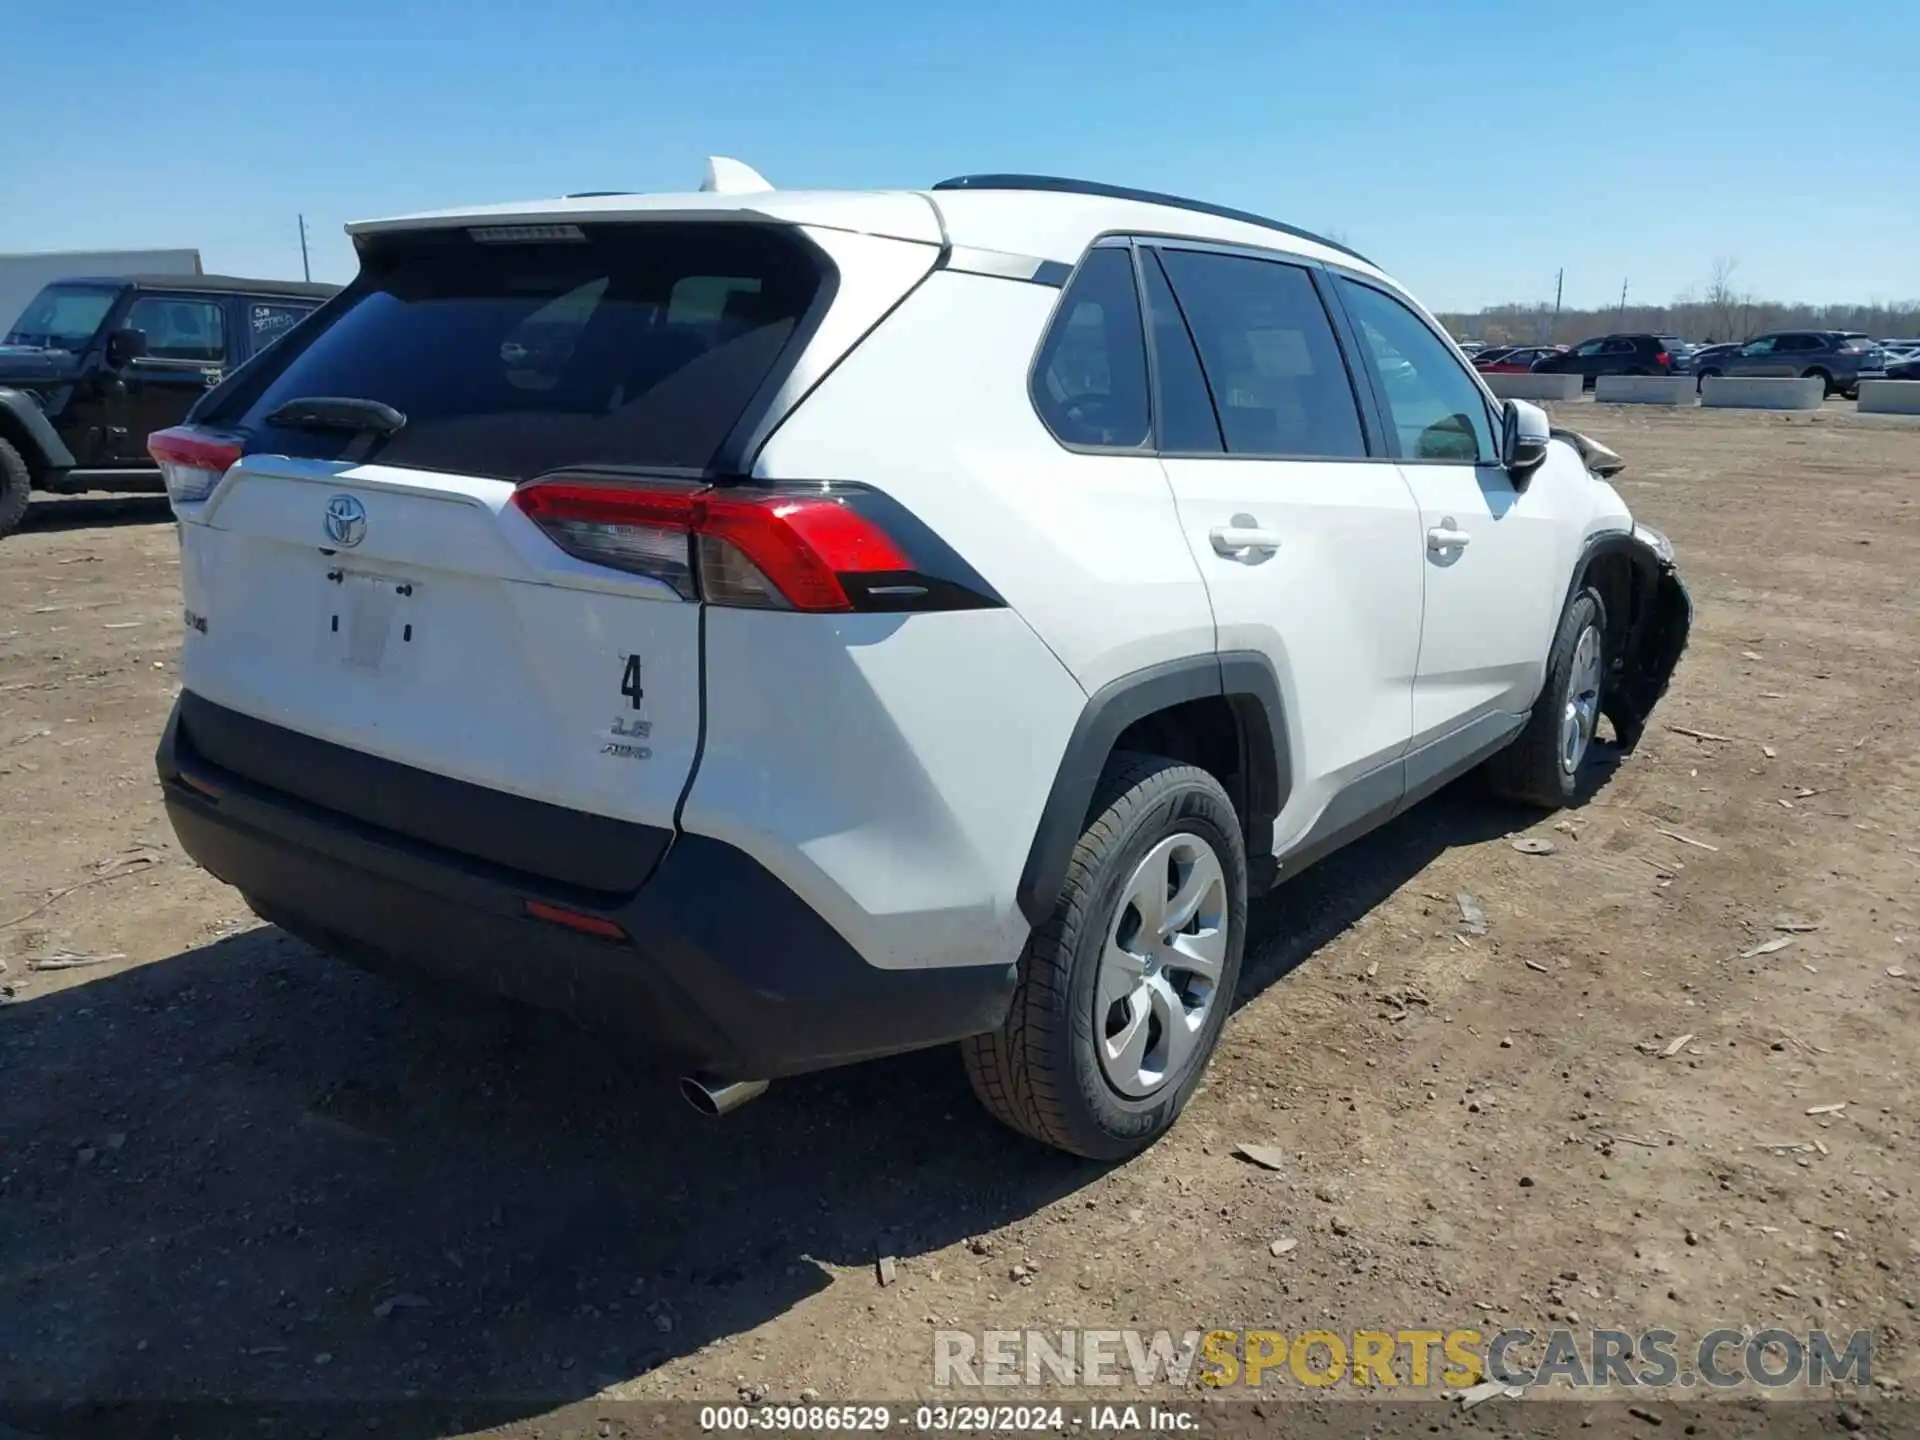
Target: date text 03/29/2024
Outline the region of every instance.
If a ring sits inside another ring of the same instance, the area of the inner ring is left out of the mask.
[[[702,1407],[698,1422],[703,1433],[855,1433],[899,1430],[935,1434],[1059,1434],[1070,1427],[1098,1434],[1132,1430],[1175,1434],[1199,1429],[1199,1419],[1191,1409],[1157,1404],[1030,1405],[961,1403],[894,1408],[880,1405],[729,1405]]]

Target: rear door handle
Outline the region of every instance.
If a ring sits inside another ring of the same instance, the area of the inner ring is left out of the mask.
[[[1218,554],[1231,558],[1241,558],[1253,554],[1269,554],[1279,549],[1282,542],[1280,535],[1275,532],[1255,526],[1230,525],[1210,529],[1209,536],[1212,546]]]
[[[1427,530],[1427,547],[1430,552],[1441,552],[1451,549],[1464,549],[1472,539],[1471,533],[1455,528],[1453,518],[1447,517],[1441,525]]]

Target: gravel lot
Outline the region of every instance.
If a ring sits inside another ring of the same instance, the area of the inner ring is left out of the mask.
[[[1458,785],[1258,905],[1239,1007],[1205,1087],[1169,1141],[1112,1170],[1038,1151],[977,1112],[952,1053],[929,1053],[784,1084],[723,1123],[700,1121],[613,1038],[417,996],[329,961],[257,921],[171,842],[150,759],[176,680],[176,542],[158,501],[37,501],[28,528],[0,551],[0,1418],[88,1433],[122,1400],[240,1396],[310,1422],[325,1401],[462,1400],[455,1413],[388,1419],[384,1433],[585,1428],[609,1398],[895,1399],[929,1393],[934,1328],[1550,1326],[1872,1328],[1880,1393],[1846,1401],[1878,1427],[1919,1379],[1920,1223],[1911,1068],[1920,1013],[1920,425],[1877,417],[1644,411],[1582,403],[1563,412],[1630,460],[1622,493],[1675,541],[1698,607],[1693,644],[1644,743],[1562,818],[1503,808]],[[1278,1172],[1233,1157],[1250,1140],[1287,1152]],[[1467,934],[1459,895],[1485,910],[1486,934]],[[109,1409],[5,1410],[76,1397]]]

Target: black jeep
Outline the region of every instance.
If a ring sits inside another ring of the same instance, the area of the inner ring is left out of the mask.
[[[336,286],[207,275],[160,275],[59,281],[48,286],[29,304],[0,344],[0,538],[19,525],[32,489],[64,493],[162,491],[161,476],[145,449],[150,432],[180,423],[205,390],[268,346],[338,290]]]

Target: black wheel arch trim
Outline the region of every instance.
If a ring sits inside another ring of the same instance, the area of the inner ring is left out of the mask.
[[[0,388],[0,408],[4,408],[24,433],[25,440],[40,453],[23,455],[31,467],[37,459],[41,472],[66,470],[75,466],[74,458],[51,423],[31,395],[10,388]]]
[[[1561,616],[1585,586],[1594,561],[1613,555],[1623,555],[1638,571],[1642,581],[1632,613],[1623,617],[1608,616],[1602,604],[1602,626],[1620,638],[1617,670],[1610,665],[1601,710],[1613,721],[1621,749],[1630,751],[1636,746],[1654,706],[1664,694],[1689,638],[1693,612],[1691,598],[1675,567],[1632,530],[1605,531],[1588,538],[1574,566],[1562,607]]]
[[[1052,913],[1075,844],[1083,832],[1099,778],[1119,736],[1136,721],[1185,702],[1224,697],[1236,712],[1242,741],[1250,893],[1257,893],[1271,877],[1272,828],[1291,789],[1290,743],[1279,681],[1270,659],[1257,651],[1238,651],[1187,657],[1150,666],[1112,680],[1089,697],[1068,740],[1018,883],[1016,899],[1027,920],[1037,927]]]
[[[1649,579],[1657,575],[1661,562],[1656,552],[1630,530],[1600,532],[1587,538],[1573,567],[1560,612],[1562,616],[1584,586],[1593,561],[1609,554],[1625,554]]]

